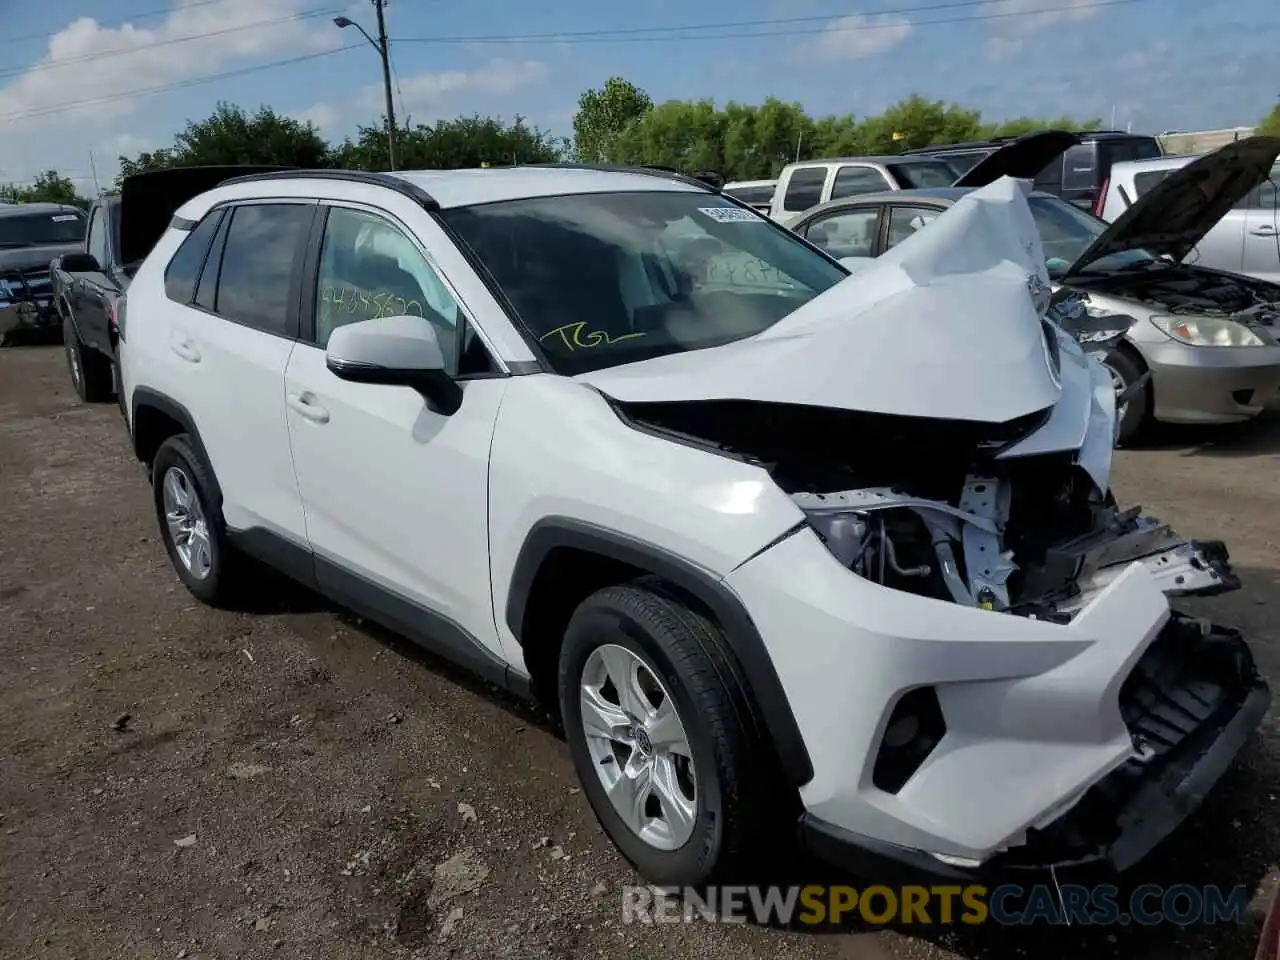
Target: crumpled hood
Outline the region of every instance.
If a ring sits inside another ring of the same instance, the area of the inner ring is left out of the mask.
[[[1249,192],[1267,179],[1280,154],[1280,136],[1255,136],[1231,143],[1170,173],[1158,184],[1142,195],[1081,254],[1062,277],[1064,281],[1099,259],[1124,250],[1144,249],[1158,255],[1167,255],[1177,262],[1183,261],[1211,229]]]
[[[805,405],[907,416],[1000,423],[1045,410],[1056,403],[1062,386],[1049,358],[1041,317],[1050,290],[1039,237],[1025,198],[1030,185],[1006,178],[965,196],[930,225],[762,333],[728,345],[665,356],[583,374],[575,378],[622,402],[745,400]]]

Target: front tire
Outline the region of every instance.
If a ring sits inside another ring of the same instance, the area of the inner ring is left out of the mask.
[[[1130,445],[1140,436],[1149,421],[1150,393],[1147,387],[1136,393],[1122,409],[1117,409],[1117,431],[1116,442],[1118,446]],[[1144,373],[1141,367],[1129,354],[1116,350],[1110,350],[1102,361],[1111,376],[1117,395],[1137,381]]]
[[[647,881],[661,885],[694,887],[744,876],[763,859],[769,835],[787,834],[788,821],[769,822],[782,790],[770,774],[772,755],[754,728],[747,705],[747,694],[722,634],[713,623],[654,584],[640,583],[607,587],[587,598],[571,617],[560,653],[559,694],[567,741],[582,788],[607,835]]]
[[[113,387],[110,361],[95,350],[90,349],[82,343],[69,317],[64,317],[62,327],[64,348],[74,389],[81,400],[90,403],[102,403],[112,399]]]
[[[244,560],[229,543],[211,472],[186,435],[181,433],[162,442],[154,458],[152,468],[153,497],[164,545],[179,579],[196,598],[212,606],[228,605],[240,595]]]

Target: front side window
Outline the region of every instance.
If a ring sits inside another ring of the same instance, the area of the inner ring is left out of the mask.
[[[893,206],[890,211],[886,249],[890,249],[920,230],[939,216],[942,211],[931,207]]]
[[[823,167],[803,167],[793,170],[788,181],[784,201],[785,210],[791,212],[802,212],[822,202],[822,193],[827,175],[827,167]]]
[[[80,243],[85,237],[85,217],[80,211],[72,209],[41,213],[12,213],[0,217],[0,248],[13,248],[33,246]],[[98,233],[103,235],[104,246],[105,240],[101,224],[101,207],[95,213],[95,219],[99,225]]]
[[[215,210],[206,216],[185,238],[166,267],[164,278],[165,293],[169,299],[182,304],[189,304],[194,297],[196,285],[213,237],[221,221],[223,211]]]
[[[441,216],[473,252],[556,372],[567,375],[732,342],[761,332],[843,279],[848,273],[773,222],[708,192],[649,192],[589,194],[504,201],[446,210]]]
[[[404,232],[380,216],[337,206],[329,211],[323,239],[316,300],[315,341],[324,348],[333,330],[342,325],[375,318],[408,315],[424,317],[432,322],[446,357],[451,356],[458,322],[458,305],[426,258]]]
[[[868,258],[873,257],[880,208],[878,204],[838,212],[811,223],[806,232],[806,239],[835,258],[855,257]]]
[[[292,276],[314,213],[314,206],[307,204],[274,204],[246,204],[233,210],[222,253],[214,310],[221,316],[265,332],[285,336],[292,335],[289,305]]]
[[[876,168],[864,166],[842,166],[837,171],[831,193],[831,199],[878,192],[890,189],[891,185],[883,174]]]
[[[1046,259],[1047,270],[1051,278],[1061,277],[1066,271],[1109,227],[1107,223],[1072,204],[1057,198],[1032,196],[1028,201],[1040,236]],[[1120,251],[1099,259],[1086,268],[1089,272],[1114,270],[1159,261],[1156,254],[1140,248]]]
[[[951,186],[961,176],[949,159],[927,163],[923,162],[911,163],[891,164],[887,167],[902,189],[919,189]]]

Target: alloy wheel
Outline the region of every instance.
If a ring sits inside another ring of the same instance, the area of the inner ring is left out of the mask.
[[[163,500],[166,524],[178,558],[188,572],[197,580],[206,579],[212,568],[212,553],[207,524],[198,495],[186,472],[178,466],[168,467],[162,482]]]
[[[690,839],[697,821],[697,784],[688,738],[674,699],[651,669],[636,653],[616,644],[604,644],[592,651],[584,665],[580,686],[581,720],[588,750],[600,782],[616,812],[629,829],[650,846],[663,851],[677,850]]]

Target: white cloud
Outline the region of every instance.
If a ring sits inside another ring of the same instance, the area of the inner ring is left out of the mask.
[[[84,169],[88,151],[107,130],[135,112],[142,98],[131,93],[180,83],[269,60],[317,52],[341,46],[345,41],[326,16],[291,20],[304,10],[304,0],[218,0],[196,4],[183,0],[164,18],[146,25],[105,26],[89,17],[80,17],[49,38],[45,52],[25,67],[0,78],[0,122],[6,134],[0,142],[0,168],[10,178],[61,164]],[[108,158],[114,176],[115,155]]]
[[[811,54],[821,61],[849,61],[862,59],[885,52],[903,43],[911,35],[913,28],[911,21],[905,17],[894,14],[867,15],[855,14],[833,21],[812,46]]]
[[[398,122],[428,123],[487,105],[487,98],[507,96],[542,83],[550,73],[548,66],[542,61],[494,59],[472,70],[458,70],[420,73],[400,78],[394,90]],[[354,114],[371,123],[385,113],[384,90],[380,83],[362,87],[348,103],[321,102],[290,114],[300,120],[309,120],[328,133],[351,133],[333,130]]]
[[[1044,0],[989,0],[978,8],[977,17],[989,18],[992,34],[985,46],[985,54],[993,63],[1009,59],[1021,51],[1023,38],[1056,25],[1081,22],[1095,17],[1099,11],[1097,0],[1060,0],[1050,9],[1046,9]]]

